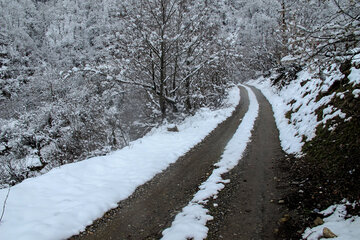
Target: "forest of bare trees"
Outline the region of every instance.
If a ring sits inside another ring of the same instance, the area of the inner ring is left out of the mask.
[[[309,60],[322,66],[330,61],[347,61],[359,52],[360,28],[360,3],[356,0],[251,0],[85,0],[0,0],[0,183],[3,187],[45,172],[55,167],[91,156],[103,154],[126,145],[163,121],[176,121],[202,107],[219,108],[228,86],[234,82],[243,81],[276,68],[280,69],[299,68]]]

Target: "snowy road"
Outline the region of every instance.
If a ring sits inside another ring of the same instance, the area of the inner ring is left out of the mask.
[[[282,216],[283,206],[278,204],[281,194],[277,188],[277,182],[276,161],[284,156],[279,139],[279,133],[276,127],[271,106],[264,96],[259,90],[252,88],[256,96],[260,106],[259,113],[253,132],[252,140],[248,145],[246,153],[240,163],[227,174],[224,175],[225,179],[230,179],[230,183],[219,194],[217,199],[209,203],[210,206],[215,203],[219,206],[210,208],[210,214],[214,216],[214,220],[208,222],[209,231],[207,240],[228,239],[246,240],[253,239],[275,239],[274,230],[278,227],[277,222]]]
[[[276,187],[275,161],[283,156],[271,106],[259,90],[241,87],[241,101],[232,116],[220,125],[202,142],[162,173],[158,175],[150,182],[142,186],[128,199],[120,203],[119,207],[111,211],[92,225],[82,234],[70,239],[158,239],[162,238],[174,240],[189,239],[274,239],[274,230],[283,210],[281,205],[276,204],[280,194]],[[227,164],[225,168],[221,168],[221,164]],[[252,141],[248,144],[250,137]]]
[[[198,145],[172,165],[164,172],[156,176],[154,179],[138,189],[129,199],[122,201],[117,209],[110,211],[107,215],[90,226],[84,234],[71,238],[74,239],[160,239],[164,229],[170,226],[175,216],[182,208],[188,204],[198,190],[199,185],[206,180],[213,170],[215,165],[220,159],[226,145],[233,136],[246,112],[248,111],[249,100],[247,92],[245,88],[241,87],[241,102],[231,117],[217,127],[202,143]]]

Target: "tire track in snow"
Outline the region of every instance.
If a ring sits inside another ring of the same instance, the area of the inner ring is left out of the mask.
[[[256,96],[260,106],[259,115],[255,123],[251,141],[248,145],[245,153],[240,163],[230,171],[223,176],[232,180],[218,195],[218,198],[214,200],[211,199],[207,205],[214,220],[208,222],[207,226],[209,229],[207,240],[231,239],[244,240],[254,239],[255,240],[264,239],[269,240],[282,238],[275,234],[278,227],[278,222],[288,211],[284,205],[278,204],[278,200],[282,199],[284,195],[283,182],[278,182],[279,178],[283,173],[278,160],[285,157],[280,144],[279,137],[279,133],[275,123],[273,111],[270,104],[258,89],[251,87]]]
[[[237,165],[241,159],[245,151],[247,145],[251,138],[251,133],[259,111],[259,105],[255,95],[249,87],[244,86],[248,92],[250,103],[248,110],[231,140],[227,144],[219,162],[214,165],[217,166],[207,180],[200,185],[199,190],[194,196],[187,206],[183,208],[181,212],[176,216],[170,228],[164,229],[162,240],[184,240],[188,239],[201,240],[207,237],[208,228],[206,226],[207,221],[212,220],[212,216],[208,214],[209,212],[204,205],[211,197],[216,198],[217,194],[226,186],[224,184],[229,183],[229,180],[222,179],[221,175],[229,171]]]

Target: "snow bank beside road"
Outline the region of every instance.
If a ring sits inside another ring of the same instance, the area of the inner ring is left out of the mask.
[[[231,140],[229,141],[219,162],[215,164],[216,168],[205,182],[201,184],[198,191],[188,205],[177,215],[170,228],[164,230],[162,240],[184,240],[188,239],[201,240],[207,237],[208,228],[206,226],[206,222],[213,219],[208,213],[208,211],[203,204],[207,202],[210,197],[214,197],[224,188],[224,184],[229,181],[222,179],[221,175],[229,171],[236,166],[242,157],[247,145],[251,137],[251,132],[254,126],[255,121],[258,115],[259,107],[256,97],[250,88],[246,87],[249,94],[249,98],[250,102],[249,109]]]
[[[261,90],[263,94],[271,104],[274,114],[276,124],[279,130],[279,136],[283,150],[289,153],[299,153],[303,144],[301,142],[301,137],[297,133],[296,127],[288,123],[288,119],[285,118],[285,115],[289,108],[286,101],[288,99],[284,99],[276,93],[276,91],[271,85],[270,80],[266,79],[260,79],[257,81],[253,81],[248,84],[256,87]]]
[[[333,69],[324,72],[325,79],[321,79],[317,76],[316,72],[312,72],[308,69],[303,70],[297,74],[297,78],[293,80],[288,84],[279,89],[272,85],[271,79],[262,77],[256,80],[252,80],[248,84],[256,87],[260,89],[272,106],[277,126],[279,130],[281,143],[283,150],[290,154],[301,155],[301,149],[304,144],[303,139],[310,140],[315,137],[316,127],[320,124],[329,121],[338,116],[345,120],[347,116],[339,110],[330,104],[331,100],[336,97],[335,93],[317,98],[322,94],[327,92],[334,82],[339,80],[344,76],[336,69],[336,65],[332,65]],[[318,119],[317,111],[322,108],[322,119]],[[335,124],[329,128],[336,128]]]
[[[165,169],[203,139],[220,123],[231,115],[240,100],[239,89],[235,87],[230,90],[226,108],[214,111],[207,109],[202,109],[194,116],[187,118],[178,126],[179,132],[168,132],[166,125],[153,130],[144,137],[133,142],[127,147],[106,156],[96,157],[79,162],[62,166],[36,178],[28,179],[11,188],[4,216],[0,226],[0,239],[38,240],[65,239],[81,231],[94,220],[102,216],[104,212],[117,206],[117,203],[131,195],[137,187],[152,179],[155,175]],[[0,203],[4,202],[8,190],[3,188],[0,192]]]
[[[346,208],[346,205],[355,207],[355,205],[360,203],[355,203],[351,204],[343,200],[343,203],[331,206],[327,209],[320,213],[327,216],[324,220],[324,224],[317,226],[313,228],[307,228],[303,234],[302,237],[307,240],[317,240],[323,237],[323,230],[325,227],[331,230],[337,237],[332,239],[345,240],[350,240],[359,239],[360,233],[360,216],[348,216]]]
[[[267,78],[262,77],[249,83],[260,89],[272,105],[278,129],[283,150],[298,156],[302,155],[302,148],[305,142],[309,143],[304,150],[311,158],[310,162],[319,173],[317,177],[303,178],[306,188],[311,192],[306,196],[312,196],[311,191],[316,194],[321,192],[312,187],[323,181],[325,186],[319,188],[324,188],[328,195],[332,193],[334,199],[342,195],[353,195],[348,190],[337,193],[333,190],[344,184],[343,180],[350,181],[355,178],[351,176],[356,170],[356,152],[351,149],[357,149],[356,141],[357,135],[353,129],[357,129],[356,108],[360,90],[360,75],[359,66],[360,60],[360,55],[353,58],[352,65],[331,65],[325,70],[307,68],[300,72],[292,80],[281,78],[278,72]],[[337,209],[332,216],[324,219],[325,224],[311,229],[307,229],[303,236],[304,239],[319,239],[323,234],[323,229],[327,227],[340,237],[334,239],[359,239],[360,230],[360,216],[346,216],[343,205],[332,206]],[[328,188],[332,182],[336,185],[332,190]],[[285,85],[280,88],[271,84]],[[314,198],[314,202],[323,200]]]

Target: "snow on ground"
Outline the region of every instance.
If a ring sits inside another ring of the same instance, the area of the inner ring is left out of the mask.
[[[358,98],[360,95],[360,89],[357,89],[353,90],[352,94],[353,94],[355,98]],[[360,80],[360,77],[359,78]]]
[[[170,228],[164,230],[162,240],[184,240],[188,239],[201,240],[206,238],[208,230],[206,226],[206,222],[213,219],[213,217],[209,215],[207,210],[204,205],[210,197],[216,198],[218,192],[224,188],[224,184],[228,183],[229,180],[222,179],[221,175],[227,172],[236,166],[242,157],[248,142],[250,141],[251,133],[256,119],[258,115],[259,106],[255,96],[249,87],[245,87],[249,93],[250,102],[249,109],[231,140],[229,141],[219,162],[215,164],[216,168],[205,182],[200,185],[199,190],[187,206],[183,208],[181,212],[176,216]]]
[[[322,97],[319,101],[317,97],[319,93],[325,93],[335,81],[341,79],[343,75],[337,70],[333,64],[333,69],[324,73],[326,77],[325,80],[321,80],[315,73],[308,69],[306,69],[298,73],[298,78],[294,80],[280,90],[273,86],[270,79],[261,77],[260,79],[250,81],[249,84],[259,88],[271,104],[274,114],[277,126],[279,130],[281,143],[283,150],[288,153],[297,155],[301,155],[301,149],[304,143],[303,138],[308,141],[315,137],[316,127],[320,124],[332,119],[337,116],[341,118],[345,119],[347,115],[329,104],[336,95],[335,93]],[[318,120],[316,110],[324,106],[322,120]],[[331,126],[333,130],[337,126]],[[341,94],[336,96],[341,98]]]
[[[28,179],[17,185],[12,187],[6,204],[5,214],[0,225],[0,239],[39,240],[65,239],[81,231],[94,220],[100,217],[108,210],[117,206],[117,202],[126,198],[132,194],[136,188],[153,178],[156,174],[162,171],[202,140],[220,123],[231,115],[240,100],[239,89],[234,86],[229,92],[226,108],[218,110],[202,109],[195,115],[186,119],[178,126],[179,132],[171,132],[167,131],[168,124],[154,129],[144,137],[133,142],[129,146],[105,156],[92,158],[79,162],[62,166],[53,170],[39,177]],[[0,192],[0,205],[5,201],[8,190],[3,188]]]
[[[353,85],[358,84],[360,84],[360,69],[352,68],[352,70],[349,76],[348,77],[351,83],[353,83]]]
[[[332,120],[336,117],[345,121],[351,120],[351,116],[348,116],[339,109],[330,104],[331,100],[336,97],[344,100],[346,91],[329,94],[325,94],[336,81],[340,80],[345,76],[338,70],[338,66],[332,64],[331,69],[325,70],[320,78],[318,73],[307,68],[297,74],[297,79],[293,80],[287,85],[280,89],[272,85],[270,78],[259,77],[259,79],[250,81],[248,84],[259,88],[271,104],[280,134],[280,138],[282,147],[285,152],[299,156],[303,155],[301,150],[304,143],[303,140],[308,141],[315,137],[315,132],[318,125],[328,123],[328,130],[331,131],[337,127],[336,121]],[[344,204],[331,206],[335,209],[333,215],[325,219],[325,224],[311,229],[307,229],[302,238],[310,240],[319,239],[322,235],[323,228],[327,227],[339,237],[335,239],[348,240],[359,239],[360,231],[360,216],[354,216],[345,219]],[[355,67],[351,67],[351,72],[348,76],[349,82],[355,89],[351,91],[355,98],[358,98],[360,94],[360,89],[357,88],[360,83],[360,70]],[[360,65],[360,54],[352,62]],[[316,111],[321,111],[318,118]]]
[[[287,100],[283,98],[277,94],[276,89],[272,88],[270,80],[266,79],[258,79],[258,82],[253,81],[248,84],[256,87],[261,90],[264,95],[271,104],[278,129],[279,129],[280,139],[282,147],[287,153],[296,153],[300,152],[302,147],[301,138],[297,133],[295,126],[291,125],[285,117],[285,115],[289,108],[287,104]]]
[[[324,216],[328,216],[324,219],[324,224],[317,226],[313,228],[307,228],[302,235],[303,239],[312,240],[317,240],[323,237],[323,229],[326,227],[332,231],[332,232],[338,236],[338,237],[332,239],[344,240],[348,240],[359,239],[360,233],[360,216],[347,216],[346,205],[355,205],[349,203],[344,200],[342,204],[339,204],[331,206],[327,209],[321,212]]]

